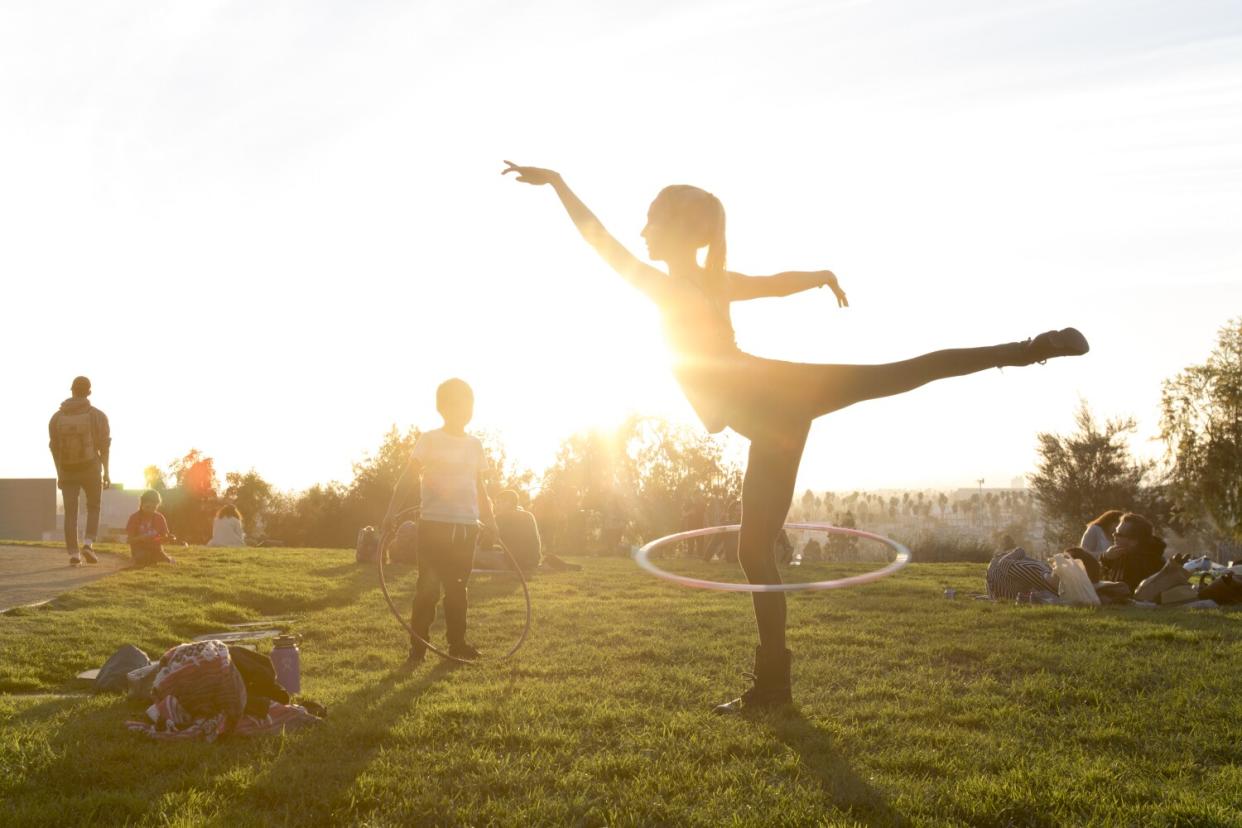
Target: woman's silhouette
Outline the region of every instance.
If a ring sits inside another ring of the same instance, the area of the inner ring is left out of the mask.
[[[899,394],[936,380],[996,367],[1027,365],[1054,357],[1086,354],[1089,344],[1075,328],[1043,333],[1030,340],[985,347],[937,351],[900,362],[872,365],[801,364],[764,359],[738,350],[729,311],[730,302],[789,295],[816,287],[830,287],[840,307],[848,307],[846,295],[832,271],[786,272],[766,277],[747,276],[725,270],[725,214],[720,201],[709,192],[685,184],[667,187],[652,201],[643,235],[651,259],[667,263],[667,274],[639,260],[611,236],[555,171],[506,163],[505,173],[515,173],[521,183],[552,186],[580,233],[614,270],[657,304],[674,358],[674,374],[696,412],[710,433],[729,427],[751,441],[743,486],[739,558],[750,584],[780,583],[772,548],[791,506],[797,471],[812,419],[864,400]],[[785,645],[786,607],[783,593],[753,593],[759,639],[755,656],[754,685],[739,698],[714,708],[725,714],[791,702],[790,654]],[[704,265],[699,265],[698,250],[707,247]]]

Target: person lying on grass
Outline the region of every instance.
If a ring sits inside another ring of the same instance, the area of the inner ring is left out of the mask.
[[[147,490],[140,498],[140,509],[131,515],[127,522],[126,531],[134,563],[137,567],[161,562],[174,563],[176,561],[164,552],[162,544],[178,542],[169,529],[164,515],[157,510],[162,501],[160,494],[154,490]]]

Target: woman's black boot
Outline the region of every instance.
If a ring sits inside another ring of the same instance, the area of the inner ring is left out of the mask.
[[[749,712],[792,703],[790,670],[791,666],[791,654],[788,649],[765,648],[761,646],[756,648],[753,673],[743,674],[753,681],[753,686],[744,692],[741,697],[714,707],[714,713],[721,714]]]

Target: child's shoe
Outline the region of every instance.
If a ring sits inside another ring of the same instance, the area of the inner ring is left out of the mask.
[[[448,652],[454,658],[466,661],[474,661],[481,657],[481,653],[470,644],[463,642],[459,644],[451,645]]]

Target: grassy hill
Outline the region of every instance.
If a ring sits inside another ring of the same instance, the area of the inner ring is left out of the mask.
[[[531,583],[536,623],[526,648],[510,662],[458,668],[432,660],[406,669],[403,634],[382,603],[374,573],[340,550],[190,550],[174,566],[122,572],[39,607],[0,617],[0,824],[320,825],[325,824],[575,824],[1242,825],[1242,613],[1017,607],[941,597],[945,583],[969,593],[982,590],[983,565],[916,565],[877,585],[832,593],[794,595],[789,602],[797,707],[751,720],[714,718],[708,708],[743,686],[737,673],[748,667],[754,631],[748,597],[683,590],[640,573],[628,560],[586,560],[583,572],[541,575]],[[166,647],[236,622],[293,615],[302,638],[303,692],[331,709],[322,727],[285,736],[200,744],[156,744],[123,729],[141,711],[115,696],[75,696],[69,678],[131,642],[157,657]],[[498,651],[521,629],[521,593],[510,579],[483,576],[472,589],[471,637],[488,652]],[[406,569],[393,571],[394,589],[407,607],[414,577]],[[734,574],[722,565],[684,564],[719,576]]]

